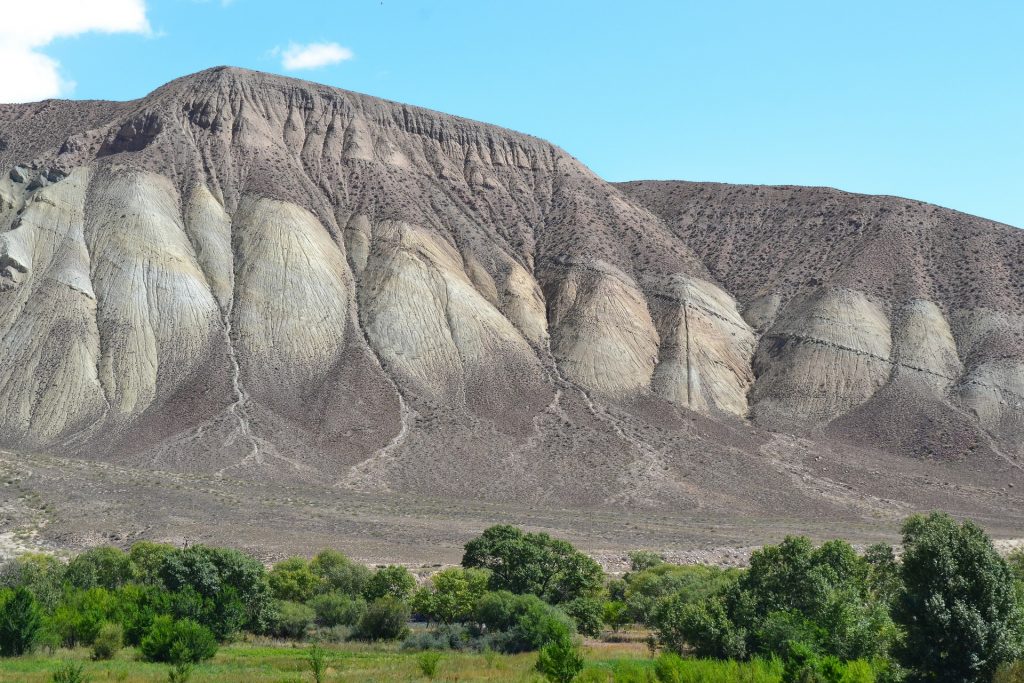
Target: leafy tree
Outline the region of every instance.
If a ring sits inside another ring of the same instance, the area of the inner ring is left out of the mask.
[[[553,539],[545,533],[526,533],[512,525],[496,525],[485,530],[482,535],[466,543],[462,566],[491,569],[489,585],[492,590],[506,590],[520,594],[531,593],[555,604],[581,597],[593,596],[601,592],[604,576],[600,566],[594,560],[579,552],[569,542]]]
[[[669,652],[682,653],[688,644],[698,656],[728,659],[744,659],[747,655],[747,631],[733,622],[727,613],[725,597],[716,595],[693,603],[677,594],[660,602],[654,619],[660,642]]]
[[[546,644],[540,650],[536,666],[537,670],[553,683],[571,683],[583,669],[584,663],[583,658],[578,649],[569,637],[562,637]]]
[[[618,600],[611,600],[604,603],[602,609],[602,620],[616,632],[624,626],[629,623],[629,615],[627,607],[625,603]]]
[[[378,570],[371,576],[364,590],[364,597],[369,601],[373,601],[387,597],[391,597],[401,600],[407,599],[412,593],[416,585],[415,579],[405,567],[394,565],[389,565]]]
[[[369,604],[366,611],[362,616],[353,635],[361,640],[391,640],[403,638],[408,630],[407,625],[410,615],[409,608],[400,600],[391,596],[378,598]]]
[[[869,546],[865,551],[864,559],[868,566],[867,581],[868,587],[874,594],[877,600],[886,605],[892,605],[902,588],[900,573],[900,567],[892,547],[886,544],[880,543]]]
[[[354,597],[362,595],[372,575],[371,570],[364,565],[352,561],[341,553],[330,549],[325,549],[316,555],[310,562],[310,569],[320,580],[321,591],[339,591],[347,595]]]
[[[561,604],[560,608],[574,621],[578,632],[595,638],[600,636],[603,624],[603,608],[605,603],[596,598],[581,597]]]
[[[48,628],[65,646],[84,645],[92,645],[102,625],[106,622],[115,620],[118,606],[114,593],[104,588],[95,587],[85,590],[70,591],[48,618]]]
[[[10,560],[0,566],[0,589],[24,587],[32,592],[41,608],[45,610],[52,610],[62,598],[65,566],[61,561],[51,555],[39,553],[27,553]]]
[[[477,602],[487,591],[489,571],[476,569],[465,569],[456,567],[443,570],[431,577],[431,586],[420,589],[413,598],[412,607],[415,612],[432,621],[449,624],[468,620],[474,612]]]
[[[41,617],[39,607],[33,594],[26,587],[18,587],[12,590],[7,589],[0,593],[0,656],[19,656],[30,651],[38,638],[41,626]]]
[[[629,607],[629,617],[640,624],[652,625],[655,610],[659,600],[672,595],[678,596],[685,602],[693,602],[720,592],[734,583],[739,575],[739,571],[734,569],[724,570],[719,568],[700,565],[677,565],[662,563],[645,570],[630,573],[627,577],[621,599]]]
[[[998,554],[982,529],[970,522],[959,524],[945,513],[909,518],[903,528],[904,553],[901,573],[904,587],[895,604],[894,617],[906,631],[905,644],[900,649],[900,658],[918,680],[960,682],[988,681],[1001,663],[1011,660],[1020,653],[1020,615],[1009,566]]]
[[[320,586],[320,578],[311,570],[310,563],[300,557],[292,557],[276,564],[269,573],[268,578],[270,587],[274,597],[278,599],[299,602],[306,602],[316,594]]]
[[[112,547],[100,547],[83,552],[72,559],[66,569],[64,575],[65,581],[76,588],[85,589],[98,587],[114,590],[131,581],[133,577],[132,563],[128,555],[120,549]]]
[[[128,554],[131,564],[134,582],[147,585],[162,585],[161,569],[166,558],[178,551],[173,545],[143,541],[139,541],[132,545]]]
[[[159,575],[165,587],[172,592],[181,592],[190,589],[204,600],[210,603],[203,613],[213,615],[217,618],[225,618],[241,606],[244,616],[241,621],[248,630],[258,632],[264,630],[272,605],[272,597],[264,566],[252,557],[232,549],[192,546],[166,555],[161,564]]]

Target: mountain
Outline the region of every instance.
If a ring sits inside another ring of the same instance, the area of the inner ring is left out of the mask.
[[[88,479],[106,467],[187,476],[202,485],[303,486],[340,498],[360,494],[625,511],[655,507],[725,518],[894,519],[912,509],[941,506],[976,515],[994,525],[1019,523],[1020,499],[1006,486],[1024,479],[1024,231],[928,204],[817,188],[737,186],[678,182],[606,183],[564,151],[542,140],[493,126],[306,82],[223,66],[178,79],[132,102],[56,101],[0,106],[0,439],[9,470],[84,467]],[[174,528],[175,502],[155,508],[129,485],[96,494],[119,510],[118,522],[76,519],[66,483],[54,477],[38,489],[67,505],[51,524],[74,542],[76,527]],[[194,520],[217,519],[199,503]]]

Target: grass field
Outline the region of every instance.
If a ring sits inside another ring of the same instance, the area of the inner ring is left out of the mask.
[[[221,648],[213,660],[195,668],[190,683],[295,683],[313,680],[307,658],[307,645],[240,643]],[[126,648],[113,661],[90,662],[88,649],[62,650],[50,655],[37,654],[18,658],[0,660],[0,682],[48,683],[54,671],[65,661],[74,660],[84,664],[86,677],[93,683],[115,681],[166,682],[169,666],[138,661],[134,649]],[[416,653],[401,650],[392,645],[347,644],[326,647],[328,667],[326,680],[332,682],[428,681],[420,670]],[[534,669],[537,653],[514,655],[492,655],[446,652],[441,657],[434,681],[542,681]],[[588,642],[583,649],[589,671],[584,671],[584,681],[614,681],[616,671],[649,669],[653,666],[645,645],[637,643],[612,643]]]

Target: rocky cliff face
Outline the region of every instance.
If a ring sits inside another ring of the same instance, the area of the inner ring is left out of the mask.
[[[754,509],[755,479],[715,491],[712,474],[688,475],[695,459],[758,451],[773,430],[892,453],[894,469],[905,455],[968,459],[1019,469],[1024,447],[1024,232],[917,202],[805,188],[758,188],[679,183],[607,184],[563,151],[543,141],[499,128],[318,85],[221,67],[175,81],[140,100],[125,103],[51,102],[0,108],[0,447],[237,478],[294,479],[345,488],[631,504],[658,500]]]

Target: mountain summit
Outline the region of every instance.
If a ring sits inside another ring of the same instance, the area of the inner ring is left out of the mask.
[[[736,516],[879,517],[942,504],[985,519],[1016,520],[1023,506],[1004,487],[1024,476],[1024,231],[904,198],[859,196],[828,189],[671,182],[606,183],[564,151],[540,139],[452,116],[301,81],[222,66],[178,79],[132,102],[56,101],[0,106],[0,441],[15,463],[39,455],[223,480],[300,483],[329,490],[557,505],[569,508],[658,506]],[[117,504],[145,508],[127,492]]]

